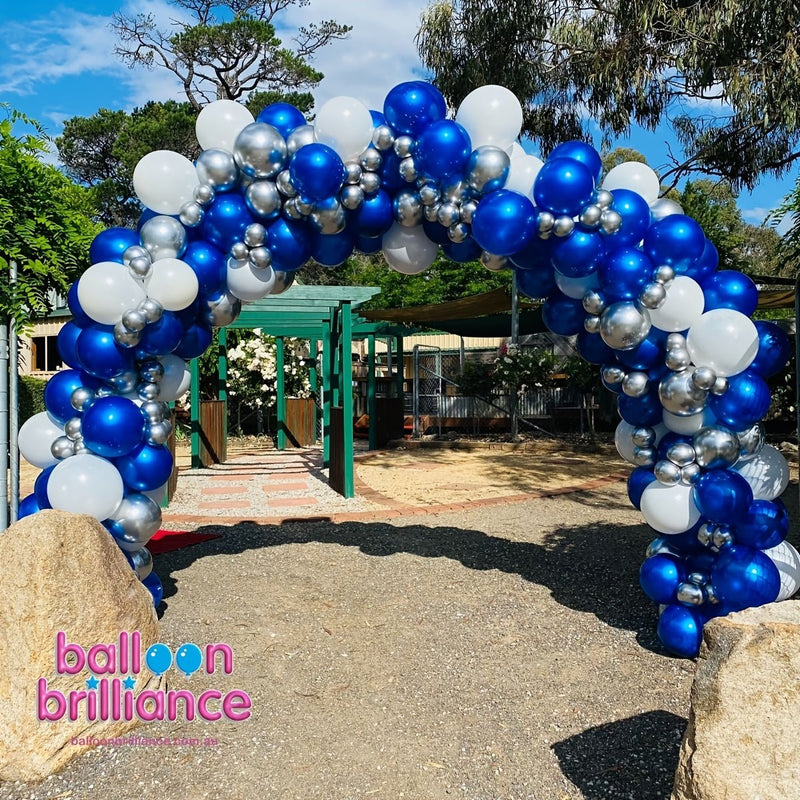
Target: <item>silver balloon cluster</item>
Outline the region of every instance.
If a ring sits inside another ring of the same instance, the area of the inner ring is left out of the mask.
[[[145,438],[148,443],[154,445],[161,445],[166,444],[173,428],[171,417],[172,412],[168,404],[154,399],[144,401],[140,409],[145,419]]]
[[[87,448],[83,440],[82,433],[82,418],[79,416],[68,419],[64,425],[65,435],[59,437],[54,440],[51,446],[51,452],[54,458],[61,460],[77,454],[85,452]]]
[[[571,234],[576,224],[591,230],[599,230],[608,235],[615,233],[622,226],[622,216],[612,208],[613,196],[610,191],[603,189],[596,189],[592,201],[588,204],[576,215],[572,217],[566,215],[556,216],[548,212],[540,211],[538,215],[538,230],[540,238],[546,239],[553,235],[561,238]]]
[[[717,604],[719,599],[715,591],[709,574],[697,570],[687,575],[686,580],[678,584],[676,591],[676,599],[681,603],[692,606],[699,606],[705,603]],[[727,537],[723,530],[724,526],[715,526],[711,524],[704,524],[700,529],[698,536],[704,544],[707,537],[709,547],[715,552],[730,543],[729,532]],[[668,537],[659,537],[651,542],[646,549],[645,556],[649,558],[660,553],[667,553],[679,557],[683,555],[670,547]],[[720,543],[719,547],[714,545],[712,540],[715,536]],[[715,532],[719,527],[719,533]]]
[[[243,240],[235,242],[230,249],[230,256],[237,261],[248,261],[254,269],[264,270],[270,267],[272,262],[272,255],[266,244],[267,230],[261,223],[251,223],[245,230]]]
[[[142,333],[147,324],[154,323],[161,319],[164,309],[158,301],[149,297],[139,303],[136,308],[129,309],[124,312],[119,322],[115,324],[113,334],[116,342],[121,346],[127,348],[137,347],[141,339]]]
[[[720,395],[727,391],[728,383],[726,378],[717,376],[712,368],[705,366],[693,366],[684,336],[679,333],[672,333],[667,337],[665,365],[672,371],[659,383],[659,398],[665,410],[677,416],[689,416],[699,413],[705,408],[709,393]]]
[[[382,185],[381,178],[379,173],[384,161],[382,154],[378,149],[368,148],[357,161],[348,161],[345,165],[346,174],[344,183],[339,194],[339,203],[342,208],[352,211],[358,209],[362,204],[365,198],[375,195]]]

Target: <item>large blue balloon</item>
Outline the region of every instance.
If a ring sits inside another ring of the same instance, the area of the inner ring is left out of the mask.
[[[406,182],[399,170],[401,158],[394,151],[390,151],[383,154],[383,162],[380,168],[379,172],[381,179],[381,188],[386,192],[393,194],[403,188],[408,188],[410,184]]]
[[[622,394],[618,396],[617,401],[618,411],[623,420],[634,426],[653,426],[660,423],[663,418],[663,409],[657,391],[650,391],[641,397],[632,397]]]
[[[392,199],[386,191],[380,190],[375,194],[366,198],[353,214],[356,230],[360,236],[369,237],[380,237],[392,227],[394,221]]]
[[[552,274],[552,265],[551,261],[554,245],[552,239],[542,239],[534,235],[522,249],[512,255],[510,259],[514,265],[522,270],[531,270],[540,271],[547,270]],[[535,296],[542,297],[546,296],[552,292],[545,292]],[[554,289],[556,285],[554,278],[552,282]]]
[[[212,340],[212,334],[210,328],[204,324],[200,323],[194,323],[186,331],[174,351],[174,354],[186,360],[190,360],[198,357],[204,353],[210,345]]]
[[[739,311],[747,316],[751,316],[758,305],[758,291],[754,283],[746,274],[733,270],[722,270],[715,273],[702,284],[705,301],[704,311],[709,311],[721,308],[733,309]]]
[[[398,85],[391,89],[385,98],[383,112],[388,123],[398,134],[409,134],[416,137],[420,135],[426,127],[446,117],[446,103],[441,93],[431,84],[420,81],[410,81]]]
[[[472,235],[476,242],[487,252],[501,256],[510,256],[523,249],[534,234],[536,221],[536,212],[533,205],[528,198],[509,190],[498,190],[485,196],[478,205],[473,215],[472,226]]]
[[[206,209],[202,224],[202,233],[206,240],[224,252],[228,252],[234,243],[243,240],[246,228],[256,221],[241,194],[235,192],[218,194],[212,203]]]
[[[517,286],[520,293],[530,298],[541,299],[555,295],[560,296],[552,268],[549,264],[533,268],[517,269]],[[570,325],[570,329],[575,328],[576,333],[583,329],[583,322],[581,318],[580,326]],[[569,306],[570,314],[575,312],[574,306]]]
[[[310,256],[311,251],[310,240],[310,231],[304,223],[291,221],[279,218],[267,228],[267,243],[272,255],[272,268],[281,271],[295,271],[304,265]]]
[[[47,491],[48,484],[50,476],[56,465],[52,465],[44,469],[36,478],[34,485],[34,490],[33,495],[39,510],[48,509],[52,508]]]
[[[551,152],[548,159],[563,158],[573,159],[582,163],[587,167],[592,176],[595,181],[599,180],[602,170],[602,160],[595,148],[585,142],[572,140],[562,143],[556,146]],[[614,195],[616,200],[617,191],[615,190]]]
[[[144,329],[140,338],[139,347],[143,352],[152,355],[165,355],[173,352],[180,342],[185,332],[184,326],[175,312],[164,311],[160,319],[153,323],[148,324]]]
[[[644,592],[650,599],[659,604],[666,604],[675,602],[678,585],[685,580],[685,567],[682,559],[667,553],[659,553],[646,559],[640,569],[640,584]]]
[[[622,219],[621,227],[608,237],[609,245],[616,246],[634,246],[640,242],[649,228],[651,221],[650,208],[646,200],[634,191],[626,189],[614,189],[612,209],[618,212]]]
[[[672,214],[652,224],[644,238],[644,251],[655,265],[670,265],[678,272],[685,272],[690,265],[701,256],[705,247],[706,238],[701,227],[693,218],[680,214]]]
[[[153,599],[154,608],[158,608],[163,599],[163,586],[161,580],[155,572],[151,571],[148,575],[142,582],[144,586],[148,589]]]
[[[69,309],[73,316],[73,321],[83,326],[91,325],[93,321],[83,310],[78,298],[77,288],[79,281],[76,280],[71,286],[68,292],[67,301]]]
[[[576,348],[583,359],[592,364],[603,364],[612,361],[616,352],[605,343],[600,335],[596,333],[589,333],[585,330],[580,330],[577,335]]]
[[[123,262],[122,255],[127,248],[134,245],[140,245],[140,240],[137,232],[127,228],[117,227],[111,227],[99,233],[94,239],[90,247],[89,256],[92,264],[107,261]]]
[[[338,154],[329,146],[319,143],[312,143],[300,148],[291,159],[289,171],[293,186],[303,197],[313,201],[319,201],[332,197],[337,194],[345,178],[344,164]]]
[[[759,320],[755,322],[759,338],[759,348],[755,358],[748,368],[750,372],[755,372],[763,377],[768,378],[778,373],[786,366],[792,351],[792,343],[788,335],[775,322]]]
[[[167,481],[172,471],[173,462],[171,454],[165,446],[143,443],[126,455],[115,459],[114,463],[122,476],[125,486],[130,490],[142,492],[157,489]]]
[[[552,247],[552,265],[567,277],[583,277],[592,273],[602,264],[605,253],[605,247],[603,239],[598,232],[576,228],[569,236],[554,243]]]
[[[365,254],[374,254],[380,252],[382,249],[382,236],[370,237],[360,235],[356,237],[356,242],[355,246],[358,251]]]
[[[640,509],[641,498],[645,488],[656,480],[652,467],[642,466],[637,466],[629,475],[627,481],[627,491],[630,502],[636,509]]]
[[[694,279],[699,283],[702,284],[712,276],[718,267],[719,261],[719,257],[718,252],[715,246],[710,240],[706,240],[703,251],[699,258],[689,264],[676,270],[677,274],[683,274]]]
[[[106,458],[118,457],[127,454],[142,442],[145,426],[145,420],[139,407],[129,399],[117,396],[97,398],[83,414],[82,434],[85,444],[94,452]]]
[[[198,240],[190,243],[181,258],[190,266],[197,276],[200,293],[211,295],[217,294],[224,286],[226,278],[227,257],[218,249],[206,241]]]
[[[455,121],[444,119],[430,124],[419,136],[414,153],[414,163],[418,172],[425,177],[439,180],[462,173],[472,150],[470,139],[466,130]]]
[[[423,229],[428,239],[442,246],[451,241],[448,233],[448,229],[442,225],[437,221],[432,222],[426,219],[423,219],[422,224]]]
[[[68,366],[74,369],[80,369],[80,363],[76,351],[76,347],[77,339],[84,326],[74,321],[69,321],[60,329],[57,339],[58,350],[62,360]]]
[[[677,604],[670,604],[664,609],[659,618],[657,632],[660,640],[671,653],[686,658],[693,658],[698,655],[702,638],[703,621],[702,617],[696,610]]]
[[[549,296],[545,301],[542,307],[542,318],[548,329],[555,333],[566,336],[576,335],[582,330],[586,313],[583,308],[581,300],[570,298],[558,292]]]
[[[533,194],[537,206],[558,215],[568,215],[573,216],[579,213],[581,209],[591,201],[594,185],[594,180],[591,170],[583,163],[572,158],[557,157],[548,159],[539,171],[533,186]]]
[[[645,254],[638,250],[631,248],[623,248],[611,252],[601,264],[598,270],[602,291],[610,298],[614,300],[633,300],[637,299],[643,287],[651,281],[654,268],[653,264]]]
[[[780,589],[781,579],[777,568],[770,558],[758,549],[738,544],[724,549],[719,555],[712,569],[711,580],[716,594],[728,605],[735,610],[761,605],[775,601]]]
[[[622,351],[615,351],[616,359],[622,364],[634,370],[648,370],[663,360],[665,356],[665,348],[658,328],[652,327],[646,338],[633,349]]]
[[[351,254],[355,245],[355,235],[349,228],[337,234],[328,235],[318,234],[311,238],[311,257],[320,264],[324,266],[333,267],[343,264]]]
[[[769,409],[771,399],[769,388],[763,378],[749,369],[729,378],[729,386],[724,395],[711,395],[708,403],[712,411],[721,423],[738,431],[748,428],[763,418]]]
[[[733,470],[727,469],[716,469],[704,472],[695,483],[692,495],[694,501],[702,516],[709,521],[719,524],[734,524],[743,518],[753,502],[753,492],[751,486],[743,476]]]
[[[18,508],[18,519],[22,519],[28,516],[30,516],[42,510],[37,501],[35,494],[32,493],[21,499]]]
[[[94,324],[85,328],[77,338],[75,350],[82,369],[90,375],[105,380],[118,376],[133,367],[134,355],[132,351],[121,347],[115,341],[112,327]]]
[[[442,245],[442,251],[449,259],[457,263],[466,263],[477,260],[481,253],[481,248],[472,237],[468,237],[464,241],[457,243],[449,241]]]
[[[269,124],[276,128],[285,139],[296,128],[306,124],[305,118],[301,111],[291,104],[283,102],[276,102],[267,106],[258,114],[257,121],[263,123]]]
[[[734,530],[735,542],[762,550],[768,549],[776,546],[786,539],[789,531],[789,516],[785,504],[779,499],[771,501],[763,499],[755,499],[743,518],[734,524]]]
[[[44,390],[44,399],[45,407],[52,418],[63,424],[69,419],[75,417],[78,413],[71,404],[71,396],[74,390],[85,385],[83,374],[79,370],[70,369],[59,371],[48,380]]]

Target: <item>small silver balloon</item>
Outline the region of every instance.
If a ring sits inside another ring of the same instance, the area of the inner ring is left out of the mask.
[[[155,383],[160,383],[164,376],[164,367],[162,363],[155,359],[148,359],[141,364],[139,368],[139,374],[143,380]]]
[[[276,185],[280,193],[285,197],[295,197],[298,193],[292,184],[289,170],[285,169],[277,174],[276,179]]]
[[[272,125],[261,122],[255,122],[242,129],[236,139],[233,149],[233,155],[235,162],[244,174],[256,179],[271,178],[277,175],[283,168],[287,162],[288,152],[287,144],[280,132]]]
[[[412,190],[401,190],[394,198],[393,203],[394,217],[402,226],[409,227],[414,227],[422,222],[423,214],[423,207],[418,195]]]
[[[315,210],[310,214],[310,219],[315,228],[321,233],[327,235],[332,235],[340,233],[345,229],[347,220],[344,208],[339,203],[334,197],[316,206]]]
[[[401,176],[407,183],[414,183],[418,177],[418,173],[415,162],[412,156],[407,156],[401,160],[398,169]]]
[[[428,206],[423,206],[423,216],[427,221],[432,222],[437,222],[439,210],[442,204],[438,203]]]
[[[401,159],[410,155],[413,151],[415,144],[413,137],[406,135],[402,135],[395,138],[394,143],[394,151]]]
[[[305,215],[301,209],[300,204],[300,199],[297,197],[293,197],[285,200],[282,210],[282,214],[288,219],[296,221],[299,221],[305,218]]]
[[[657,267],[653,274],[653,280],[664,285],[671,283],[675,277],[675,271],[670,265],[662,265]]]
[[[654,445],[657,437],[654,428],[647,426],[641,426],[634,429],[631,434],[631,438],[635,446],[650,446]]]
[[[629,350],[639,345],[646,337],[651,327],[650,317],[646,309],[641,309],[636,303],[629,301],[622,301],[613,304],[604,309],[601,315],[600,335],[605,343],[610,347],[617,350]]]
[[[765,442],[765,432],[763,426],[759,423],[756,424],[745,430],[737,433],[740,444],[740,458],[743,460],[748,460],[757,454],[762,448]]]
[[[207,310],[204,316],[206,321],[213,327],[224,327],[230,325],[238,316],[241,310],[241,301],[230,293],[226,292],[218,298],[207,301]]]
[[[703,587],[704,592],[707,602],[714,605],[719,603],[720,599],[717,594],[712,584],[708,581]]]
[[[470,233],[470,227],[464,223],[458,222],[451,225],[448,229],[448,238],[455,243],[460,243],[466,240]]]
[[[245,201],[249,209],[260,218],[268,219],[276,217],[280,211],[282,199],[276,183],[269,180],[259,180],[252,183],[245,192]]]
[[[453,202],[445,202],[439,205],[436,216],[436,220],[444,227],[448,227],[460,221],[460,214],[458,206]]]
[[[148,251],[153,262],[165,258],[178,258],[185,250],[187,241],[186,231],[181,222],[171,216],[159,215],[146,221],[140,231],[140,237],[144,246]]]
[[[597,189],[594,193],[594,203],[603,210],[610,207],[613,202],[613,196],[610,191],[603,189]]]
[[[603,210],[598,204],[591,204],[582,209],[579,216],[579,223],[586,228],[593,229],[599,226]]]
[[[473,220],[473,217],[478,205],[475,201],[468,201],[461,204],[459,215],[461,222],[471,225]]]
[[[172,429],[171,423],[167,421],[163,421],[158,423],[151,423],[148,427],[146,433],[146,440],[149,444],[156,445],[162,445],[167,443]]]
[[[394,145],[395,137],[393,129],[387,125],[380,125],[374,128],[372,138],[372,142],[379,151],[386,151],[392,149]]]
[[[194,201],[189,201],[182,206],[179,211],[179,218],[182,224],[187,227],[197,227],[202,223],[205,213],[203,207]]]
[[[672,552],[665,537],[658,537],[649,543],[645,551],[645,559],[661,553],[670,553]]]
[[[132,331],[125,327],[121,320],[115,324],[113,331],[114,340],[119,345],[126,348],[131,348],[138,345],[142,334],[138,331]]]
[[[272,255],[266,246],[259,246],[252,249],[249,254],[249,261],[256,269],[265,269],[271,265],[272,261]]]
[[[679,603],[690,606],[698,606],[703,604],[705,597],[702,588],[693,583],[685,582],[679,584],[676,593],[676,598]]]
[[[452,179],[443,183],[440,189],[440,192],[443,202],[450,202],[458,204],[464,202],[474,199],[469,188],[464,181],[457,179]]]
[[[622,218],[618,211],[611,208],[605,208],[602,213],[600,223],[600,227],[603,232],[607,234],[613,234],[622,226]]]
[[[122,259],[125,266],[129,266],[131,261],[136,258],[145,257],[149,262],[150,258],[149,252],[143,247],[139,245],[130,245],[123,253]]]
[[[64,427],[66,436],[70,439],[74,440],[82,435],[82,417],[72,417],[66,421]]]
[[[548,236],[551,232],[555,223],[555,219],[554,215],[546,211],[539,211],[537,219],[537,227],[539,235],[547,234]]]
[[[287,151],[288,156],[293,156],[301,147],[315,142],[314,129],[312,125],[307,124],[296,127],[286,139]]]
[[[164,415],[163,404],[159,401],[154,400],[152,401],[146,401],[141,405],[140,410],[150,423],[157,423],[163,421]]]
[[[78,455],[89,452],[89,450],[82,437],[75,439],[73,449],[74,455]]]
[[[661,380],[659,387],[659,396],[661,403],[667,411],[678,416],[690,416],[703,410],[709,393],[695,386],[691,379],[693,369],[688,369],[680,372],[673,372]]]
[[[713,544],[713,536],[717,526],[712,523],[703,523],[698,530],[697,534],[697,538],[700,543],[705,546],[708,547]]]
[[[555,219],[552,231],[555,236],[561,238],[568,236],[573,232],[575,223],[571,216],[563,215]]]
[[[85,411],[95,400],[95,392],[89,388],[85,387],[78,387],[71,393],[70,402],[74,409],[81,412]]]
[[[639,300],[640,304],[649,309],[657,309],[661,307],[666,300],[666,289],[662,284],[655,282],[651,282],[644,286],[639,296]]]
[[[383,157],[378,149],[368,148],[362,153],[359,162],[360,166],[364,171],[377,172],[381,167],[383,163]]]
[[[466,182],[469,187],[480,193],[489,192],[500,189],[505,184],[510,168],[510,156],[502,149],[492,145],[481,145],[473,151],[470,155],[465,168]]]
[[[236,260],[244,260],[248,259],[249,247],[244,241],[238,241],[233,243],[229,251],[232,258]]]
[[[141,301],[137,309],[144,317],[148,323],[156,322],[162,317],[164,309],[158,301],[149,297],[142,301]]]
[[[715,395],[722,395],[727,392],[729,387],[729,383],[726,377],[720,377],[717,377],[710,391]]]
[[[440,198],[438,189],[435,185],[427,184],[419,188],[419,197],[423,205],[428,206],[432,205],[438,202]]]
[[[295,197],[297,198],[293,198],[292,203],[299,212],[304,216],[310,216],[317,208],[316,204],[300,196]]]
[[[692,376],[692,381],[698,388],[710,391],[715,385],[717,376],[712,368],[705,366],[700,366],[695,369]]]
[[[681,470],[671,461],[664,459],[657,462],[654,466],[654,475],[657,481],[662,484],[668,486],[675,486],[680,482],[681,476]]]
[[[687,344],[686,339],[681,333],[671,333],[667,336],[666,345],[667,350],[676,349],[686,349]]]
[[[274,270],[275,282],[270,292],[270,295],[278,295],[283,293],[289,289],[294,282],[295,276],[295,271],[288,271]]]
[[[131,369],[123,372],[109,379],[109,381],[117,392],[121,394],[125,394],[133,391],[139,379],[138,371]]]
[[[66,436],[60,436],[52,442],[50,450],[54,458],[61,460],[74,455],[74,443],[72,439],[65,435]]]
[[[266,238],[266,229],[261,223],[252,223],[245,228],[244,243],[249,247],[257,247],[263,244]]]
[[[133,277],[141,280],[147,278],[150,274],[152,270],[152,263],[148,255],[148,258],[143,257],[139,257],[132,259],[128,266],[128,270]]]
[[[159,529],[162,518],[161,508],[148,496],[140,493],[129,493],[124,499],[110,518],[109,528],[114,538],[122,549],[128,552],[140,551]]]
[[[147,323],[147,321],[143,313],[137,309],[129,309],[122,314],[121,321],[124,327],[132,331],[139,331],[143,330]]]
[[[490,271],[499,271],[508,267],[508,261],[507,257],[491,254],[485,251],[482,251],[479,257],[480,262]]]
[[[362,176],[359,185],[366,196],[374,195],[381,188],[381,179],[379,174],[366,172]]]
[[[352,210],[358,209],[364,201],[364,193],[362,189],[359,185],[345,185],[340,192],[340,203],[345,209]]]
[[[625,378],[626,372],[621,366],[615,365],[603,365],[601,368],[601,376],[604,382],[611,386],[620,385]]]
[[[145,546],[139,549],[128,553],[132,562],[133,568],[140,580],[145,580],[152,571],[153,566],[151,553]]]
[[[622,392],[628,396],[635,398],[644,396],[648,392],[649,384],[649,377],[647,373],[643,371],[631,371],[625,377],[622,382]]]
[[[720,550],[733,544],[733,536],[730,530],[727,526],[719,526],[714,532],[712,538],[713,546]]]
[[[676,201],[663,197],[658,199],[650,205],[651,216],[653,221],[658,221],[668,216],[675,214],[683,214],[683,209]]]
[[[216,191],[227,191],[236,186],[239,176],[239,171],[233,155],[227,150],[216,148],[203,150],[197,158],[195,164],[198,177],[201,184],[209,185]]]
[[[595,334],[599,333],[600,329],[600,317],[596,315],[587,315],[584,319],[584,328],[586,332],[591,334]]]
[[[149,401],[156,400],[160,395],[160,386],[156,383],[143,381],[138,384],[136,388],[137,393],[140,399],[144,401]]]
[[[634,447],[633,458],[635,463],[640,466],[650,466],[655,464],[657,456],[657,452],[655,448],[651,446],[647,446],[645,447]]]
[[[353,162],[347,162],[345,165],[345,184],[358,184],[362,175],[362,169],[359,163]]]
[[[596,315],[600,315],[606,306],[605,299],[601,293],[593,290],[589,290],[583,295],[582,303],[584,310],[589,314]]]
[[[671,370],[678,372],[687,369],[691,364],[691,357],[687,349],[683,348],[674,348],[667,351],[665,362],[666,366]]]
[[[696,585],[701,586],[708,581],[708,576],[703,573],[699,572],[691,572],[687,577],[687,581]]]
[[[688,486],[694,485],[697,481],[702,473],[702,470],[698,464],[693,463],[681,468],[681,483]]]
[[[667,459],[680,468],[687,466],[695,461],[696,455],[694,447],[685,442],[676,442],[667,449],[666,455]]]
[[[733,432],[721,425],[713,425],[702,428],[693,435],[693,445],[696,452],[696,460],[700,466],[708,469],[725,468],[733,466],[739,458],[741,445],[738,436]]]
[[[193,199],[201,206],[207,206],[215,199],[216,193],[212,186],[203,184],[202,184],[194,188],[193,195]]]

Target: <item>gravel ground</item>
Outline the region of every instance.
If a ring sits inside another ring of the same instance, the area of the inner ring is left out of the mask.
[[[194,800],[198,798],[263,798],[345,800],[352,798],[502,800],[667,799],[687,713],[693,663],[664,655],[655,637],[655,611],[638,590],[638,568],[650,535],[619,483],[602,490],[436,515],[371,523],[312,522],[200,528],[224,537],[154,558],[167,592],[161,639],[174,649],[186,642],[227,642],[235,652],[234,674],[182,678],[172,669],[170,688],[243,688],[253,699],[253,716],[245,722],[148,723],[136,730],[139,737],[214,737],[216,745],[101,747],[76,760],[61,773],[36,786],[0,783],[0,799],[87,798]]]

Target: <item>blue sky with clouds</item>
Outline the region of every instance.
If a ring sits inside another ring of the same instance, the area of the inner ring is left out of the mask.
[[[111,15],[118,11],[125,14],[150,13],[166,24],[177,12],[164,0],[67,0],[50,2],[0,0],[0,100],[39,120],[53,137],[59,134],[65,118],[92,115],[99,107],[130,109],[151,99],[183,98],[177,79],[165,70],[127,69],[114,54],[115,36],[110,27]],[[413,42],[425,0],[312,0],[310,6],[289,9],[280,17],[284,41],[288,41],[299,25],[330,18],[354,26],[348,40],[335,42],[317,54],[315,64],[326,76],[315,92],[318,105],[333,96],[345,94],[357,97],[372,108],[381,108],[386,91],[399,82],[425,76]],[[791,187],[792,175],[784,179],[764,178],[753,192],[743,192],[738,202],[746,219],[758,225]],[[668,163],[669,130],[662,128],[653,133],[636,130],[623,144],[640,150],[655,169]]]

